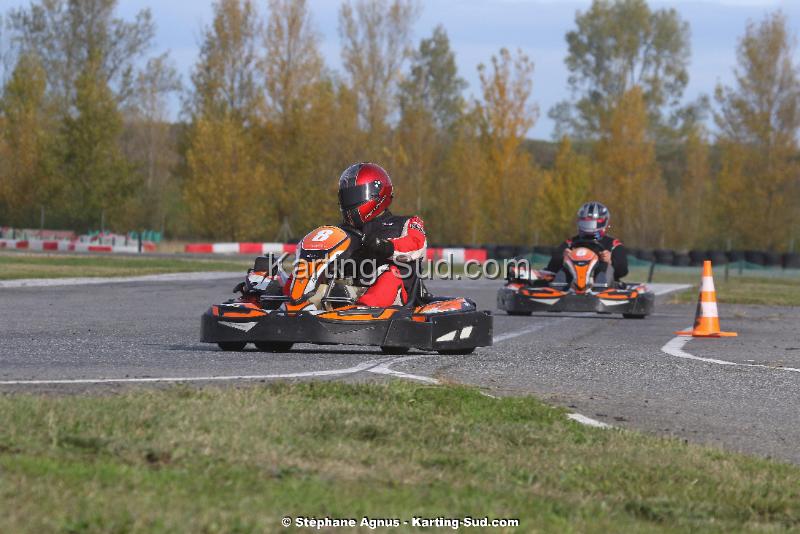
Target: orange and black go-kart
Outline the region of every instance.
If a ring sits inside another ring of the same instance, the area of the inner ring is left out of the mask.
[[[417,279],[407,304],[382,308],[358,306],[354,302],[367,289],[340,267],[361,246],[363,235],[349,227],[321,226],[305,236],[298,246],[291,284],[287,296],[283,290],[289,276],[274,258],[258,257],[244,280],[234,291],[241,293],[240,297],[211,307],[202,317],[202,342],[218,344],[222,350],[242,350],[249,342],[265,352],[286,352],[296,343],[343,345],[375,345],[387,354],[402,354],[413,348],[448,354],[470,354],[476,347],[492,345],[493,319],[489,311],[478,311],[475,303],[466,298],[436,297],[428,293],[421,281]]]
[[[655,297],[644,283],[632,283],[614,282],[610,272],[599,272],[597,268],[600,261],[599,255],[603,248],[597,240],[574,241],[564,260],[564,266],[561,273],[533,270],[523,263],[512,264],[509,269],[506,285],[499,290],[497,296],[497,307],[511,315],[529,315],[533,312],[576,312],[621,313],[624,318],[643,318],[653,312]]]

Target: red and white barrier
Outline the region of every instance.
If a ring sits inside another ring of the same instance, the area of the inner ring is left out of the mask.
[[[273,254],[294,253],[296,249],[296,244],[272,243],[254,243],[246,242],[244,243],[233,242],[229,243],[199,243],[187,244],[185,247],[185,253],[220,254],[241,254],[262,255]]]
[[[479,262],[485,262],[488,257],[487,250],[479,248],[447,248],[429,247],[427,250],[427,259],[434,261],[439,260],[448,260],[454,264],[462,264],[468,261]]]
[[[185,253],[218,254],[243,254],[258,255],[294,253],[296,249],[297,244],[275,243],[246,243],[231,242],[227,243],[200,243],[186,244]],[[486,249],[478,248],[448,248],[428,247],[427,252],[427,259],[434,261],[448,259],[455,264],[462,264],[468,261],[486,262],[488,255]]]
[[[39,251],[63,251],[86,252],[129,253],[139,253],[138,245],[102,245],[84,241],[46,240],[40,240],[36,239],[24,240],[0,239],[0,249],[9,249]],[[143,252],[151,252],[156,250],[155,244],[147,242],[143,244]]]

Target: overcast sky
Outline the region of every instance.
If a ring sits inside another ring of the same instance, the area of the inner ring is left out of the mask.
[[[573,27],[576,10],[584,10],[591,4],[588,0],[421,0],[422,13],[415,26],[414,39],[415,45],[439,24],[446,27],[461,75],[469,82],[468,96],[477,93],[478,84],[476,68],[479,63],[488,61],[501,47],[520,48],[533,59],[535,65],[533,99],[540,108],[540,118],[529,134],[534,138],[549,138],[554,124],[547,117],[547,110],[567,95],[567,71],[563,63],[567,50],[564,35]],[[788,15],[792,30],[796,33],[800,22],[800,0],[684,0],[650,1],[652,8],[675,7],[691,27],[692,49],[689,86],[685,96],[688,101],[712,92],[717,81],[729,82],[735,61],[736,40],[743,32],[748,19],[760,19],[769,11],[781,9]],[[158,26],[154,53],[168,49],[185,82],[197,55],[200,31],[212,18],[211,2],[206,0],[120,0],[120,14],[129,19],[140,9],[150,7]],[[341,65],[337,27],[338,0],[309,0],[313,20],[322,37],[322,52],[329,66],[338,69]],[[17,0],[0,0],[0,12],[30,2]],[[178,102],[176,98],[173,111],[177,112]]]

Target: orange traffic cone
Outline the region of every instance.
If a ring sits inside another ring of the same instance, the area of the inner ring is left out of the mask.
[[[705,260],[703,266],[703,271],[701,288],[696,313],[694,327],[690,330],[674,332],[678,335],[698,337],[733,337],[739,335],[735,332],[724,332],[720,331],[719,319],[717,306],[715,289],[713,279],[711,261]]]

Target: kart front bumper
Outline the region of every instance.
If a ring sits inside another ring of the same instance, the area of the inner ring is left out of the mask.
[[[609,299],[593,294],[582,294],[566,293],[559,296],[535,297],[524,295],[513,289],[503,287],[497,292],[497,308],[513,313],[546,312],[576,312],[619,313],[628,315],[643,316],[651,314],[653,310],[655,298],[652,292],[637,292],[635,297]]]
[[[472,311],[432,316],[425,321],[415,321],[408,317],[392,318],[384,320],[354,321],[338,321],[321,319],[310,313],[293,314],[274,312],[262,317],[235,319],[215,316],[210,308],[202,317],[201,332],[201,341],[208,343],[233,342],[281,342],[348,345],[371,345],[391,347],[408,347],[426,350],[459,350],[492,345],[493,321],[489,312]]]

